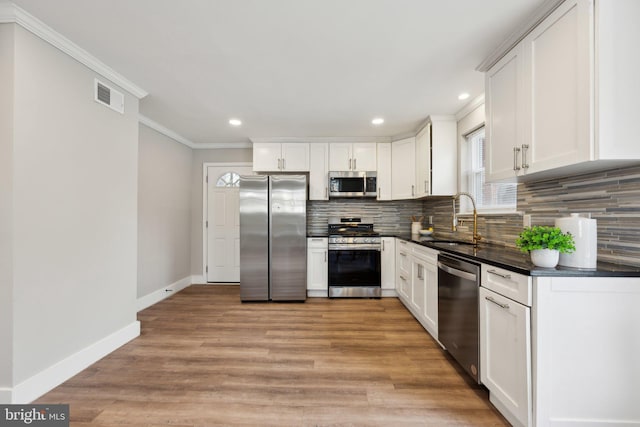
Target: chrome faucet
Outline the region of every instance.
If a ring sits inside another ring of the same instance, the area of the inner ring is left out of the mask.
[[[464,192],[460,192],[453,196],[453,209],[452,228],[452,232],[457,230],[458,221],[456,211],[456,200],[460,198],[460,196],[466,196],[470,199],[473,206],[473,231],[472,244],[477,245],[481,238],[477,231],[477,213],[475,201],[473,197],[470,193]]]

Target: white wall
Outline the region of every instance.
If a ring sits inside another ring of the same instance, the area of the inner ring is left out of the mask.
[[[194,150],[192,166],[191,199],[191,219],[191,271],[193,275],[199,276],[203,276],[203,265],[202,261],[203,253],[202,248],[203,244],[202,217],[203,202],[202,198],[203,186],[203,164],[207,162],[243,162],[252,163],[252,148],[244,148],[242,149],[218,149]]]
[[[12,191],[13,183],[12,161],[13,153],[12,139],[13,131],[13,67],[14,63],[13,42],[14,24],[0,24],[0,344],[0,389],[9,389],[12,384],[13,320],[13,271],[12,252],[13,240],[12,236],[13,216]]]
[[[19,26],[15,26],[15,58],[13,166],[13,261],[14,315],[13,386],[17,385],[124,328],[136,323],[137,233],[138,100],[126,92],[124,116],[93,101],[94,72]]]
[[[191,275],[191,213],[192,149],[169,138],[146,126],[141,124],[139,138],[138,225],[138,283],[137,294],[138,298],[152,293]]]
[[[485,122],[485,104],[482,102],[467,114],[459,119],[457,123],[458,155],[458,173],[459,191],[469,191],[466,176],[466,170],[468,169],[468,165],[460,163],[466,161],[469,157],[466,151],[467,150],[466,135],[482,126]],[[462,198],[461,202],[465,208],[464,210],[472,210],[467,198]]]

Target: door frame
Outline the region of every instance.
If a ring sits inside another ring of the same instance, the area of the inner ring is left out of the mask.
[[[211,283],[207,282],[207,271],[206,271],[208,256],[208,236],[206,223],[208,215],[208,193],[207,170],[208,167],[252,167],[252,162],[203,162],[202,175],[202,217],[201,224],[202,246],[202,273],[205,283],[214,285],[216,283]]]

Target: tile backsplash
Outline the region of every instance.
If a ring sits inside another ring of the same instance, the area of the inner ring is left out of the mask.
[[[478,216],[478,231],[483,237],[483,241],[515,248],[515,240],[523,227],[522,214],[531,214],[533,225],[553,225],[556,218],[567,216],[571,213],[588,213],[597,220],[598,234],[598,260],[625,265],[640,266],[640,166],[527,183],[519,183],[518,188],[517,213],[484,215]],[[410,233],[411,216],[433,216],[435,230],[438,236],[470,240],[472,233],[472,215],[459,215],[460,224],[456,232],[451,232],[452,216],[452,199],[448,197],[435,197],[419,200],[378,202],[373,200],[351,199],[307,202],[307,229],[310,234],[325,234],[329,216],[373,216],[377,231],[386,234]]]
[[[636,266],[640,266],[640,167],[626,168],[535,182],[518,184],[517,214],[478,216],[478,230],[485,241],[515,247],[515,240],[522,228],[522,214],[530,214],[532,218],[532,225],[553,225],[556,218],[567,216],[571,213],[589,213],[593,219],[597,219],[598,235],[598,257],[599,261]],[[462,215],[464,226],[454,235],[451,231],[451,200],[427,199],[424,203],[424,212],[435,217],[435,227],[438,232],[458,238],[470,239],[472,230],[471,215]]]

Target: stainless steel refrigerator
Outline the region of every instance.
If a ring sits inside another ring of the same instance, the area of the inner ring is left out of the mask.
[[[302,175],[248,175],[240,177],[240,295],[242,301],[304,301],[306,297],[306,177]]]

